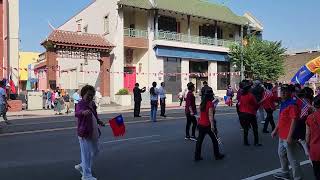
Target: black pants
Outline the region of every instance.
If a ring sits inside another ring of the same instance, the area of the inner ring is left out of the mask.
[[[166,103],[165,102],[165,98],[161,98],[160,100],[161,112],[161,116],[164,116],[165,114]]]
[[[196,146],[195,154],[195,158],[200,158],[201,156],[201,150],[203,141],[207,133],[209,135],[211,139],[213,144],[214,156],[216,157],[220,155],[219,145],[217,140],[216,136],[213,131],[212,131],[210,126],[206,127],[200,125],[198,126],[199,134],[199,135],[197,139]]]
[[[134,106],[134,116],[140,116],[140,113],[141,101],[135,101]]]
[[[195,137],[196,128],[197,126],[197,122],[196,117],[189,114],[186,114],[187,119],[186,130],[186,137],[190,137],[190,135],[189,130],[190,132],[191,123],[193,124],[192,129],[192,136]]]
[[[77,111],[77,107],[78,103],[76,103],[74,104],[75,112]]]
[[[258,127],[256,115],[248,114],[249,113],[245,113],[241,112],[239,116],[240,118],[240,122],[243,129],[243,138],[244,144],[248,144],[248,132],[250,128],[251,127],[252,127],[254,135],[254,144],[259,144]]]
[[[266,131],[267,131],[269,123],[270,123],[273,131],[275,128],[275,123],[273,117],[273,110],[271,109],[266,109],[267,117],[266,117],[264,126],[263,130]]]
[[[179,98],[180,104],[180,106],[182,106],[183,100],[183,98]]]
[[[313,168],[316,180],[320,180],[320,161],[312,161],[313,165]]]

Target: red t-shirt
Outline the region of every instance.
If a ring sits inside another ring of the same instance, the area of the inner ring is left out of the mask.
[[[208,101],[206,105],[206,108],[205,112],[202,112],[201,110],[200,117],[198,124],[202,126],[206,126],[204,127],[210,126],[211,122],[210,124],[209,115],[209,109],[212,108],[213,108],[212,103],[213,102]]]
[[[252,93],[248,93],[244,95],[241,95],[240,100],[239,111],[243,113],[247,113],[251,114],[256,115],[257,111],[259,108],[259,106],[256,99]]]
[[[298,120],[300,114],[297,105],[289,105],[289,106],[282,110],[279,115],[279,119],[278,123],[279,131],[278,129],[280,139],[285,140],[287,139],[290,129],[293,118],[294,120]]]
[[[316,112],[308,116],[306,123],[310,130],[310,150],[309,148],[310,154],[310,159],[313,161],[320,161],[320,110],[317,110]]]

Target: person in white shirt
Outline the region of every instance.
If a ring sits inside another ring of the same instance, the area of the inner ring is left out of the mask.
[[[95,102],[97,106],[97,111],[99,112],[101,108],[101,104],[102,96],[100,92],[100,87],[97,87],[95,97]]]
[[[158,100],[159,90],[156,88],[157,84],[158,83],[154,82],[153,81],[152,86],[150,89],[150,96],[151,112],[151,121],[156,122],[157,111],[158,105]]]
[[[159,92],[160,102],[161,112],[160,116],[165,117],[166,117],[165,113],[166,103],[165,104],[166,98],[166,92],[164,88],[165,87],[165,83],[163,82],[162,81],[160,88],[159,87]]]

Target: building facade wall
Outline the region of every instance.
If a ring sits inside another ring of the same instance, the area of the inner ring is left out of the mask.
[[[57,79],[57,86],[61,88],[61,89],[65,89],[69,90],[78,89],[85,85],[91,85],[95,87],[98,87],[100,82],[99,83],[100,62],[96,59],[88,59],[87,62],[87,66],[84,59],[65,58],[61,58],[57,58],[58,65],[60,68],[60,72]]]
[[[8,20],[8,24],[9,28],[8,35],[9,45],[8,58],[9,66],[13,68],[14,69],[18,69],[19,67],[19,0],[9,0],[8,3],[8,16],[9,14]],[[12,70],[14,71],[11,71],[12,78],[16,86],[18,84],[19,80],[19,71]]]

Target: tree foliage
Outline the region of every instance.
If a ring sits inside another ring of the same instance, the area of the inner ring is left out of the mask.
[[[243,62],[245,69],[245,77],[248,78],[263,80],[264,81],[269,80],[274,81],[278,79],[284,72],[284,54],[286,49],[282,47],[281,42],[275,42],[258,39],[257,37],[253,36],[247,39],[246,45],[243,46]],[[229,54],[231,61],[239,72],[241,65],[241,44],[235,44],[230,47],[230,52]]]

